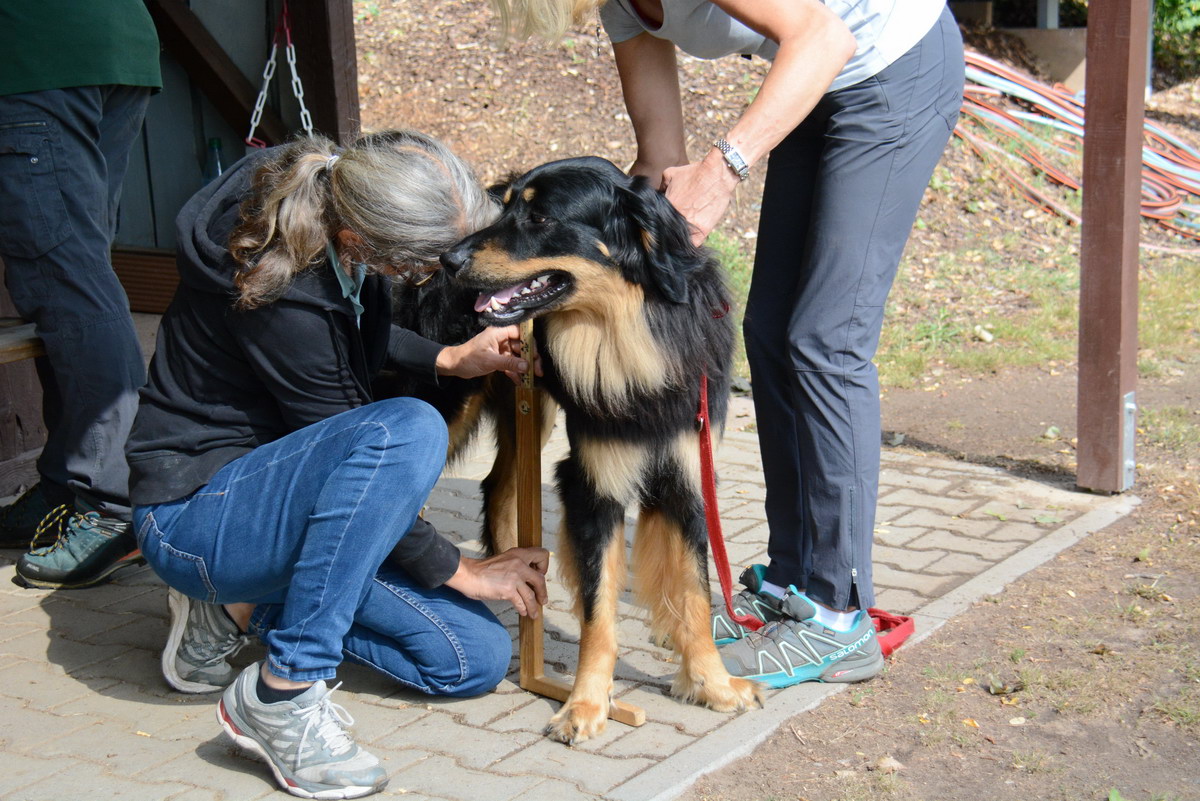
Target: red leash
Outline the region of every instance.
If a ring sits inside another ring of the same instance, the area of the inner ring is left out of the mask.
[[[708,407],[707,374],[702,372],[700,388],[700,404],[697,418],[700,428],[700,445],[702,490],[710,547],[724,598],[727,613],[733,621],[751,630],[758,630],[764,623],[752,615],[738,615],[732,609],[732,578],[721,527],[715,487],[715,474]]]
[[[702,490],[710,547],[721,587],[727,613],[732,620],[750,630],[758,630],[764,623],[752,615],[737,615],[732,609],[732,578],[721,527],[716,495],[714,463],[711,440],[711,429],[708,412],[707,375],[702,373],[700,388],[700,403],[697,418],[700,428],[700,445]],[[914,622],[911,617],[893,614],[877,608],[869,608],[868,613],[873,620],[883,655],[887,657],[914,632]]]

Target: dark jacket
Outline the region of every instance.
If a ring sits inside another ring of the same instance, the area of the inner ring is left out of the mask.
[[[267,154],[256,153],[244,158],[186,203],[177,220],[179,288],[161,323],[146,386],[141,390],[139,409],[126,447],[132,504],[142,506],[179,500],[206,484],[221,467],[256,447],[323,419],[372,401],[370,379],[385,365],[436,380],[435,359],[442,346],[391,324],[390,279],[368,274],[359,297],[364,310],[357,326],[354,311],[328,261],[300,273],[277,301],[249,311],[234,309],[236,264],[228,252],[229,235],[238,221],[240,203],[248,191],[252,174]],[[458,566],[458,550],[428,526],[418,526],[402,539],[393,556],[418,580],[432,587],[445,581]]]

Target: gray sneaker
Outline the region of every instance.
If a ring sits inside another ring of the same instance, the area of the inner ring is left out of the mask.
[[[744,570],[738,580],[746,588],[732,597],[732,607],[735,614],[755,616],[765,624],[779,619],[782,615],[780,608],[781,600],[769,594],[760,592],[765,573],[765,565],[754,564]],[[711,621],[712,634],[716,645],[721,646],[745,637],[749,630],[728,617],[726,607],[722,604],[713,609]]]
[[[184,693],[209,693],[224,689],[234,679],[236,671],[227,661],[251,641],[251,637],[242,633],[224,612],[220,605],[195,600],[174,589],[168,588],[168,599],[171,621],[167,643],[162,655],[162,669],[164,677],[173,688]]]
[[[356,744],[346,730],[354,721],[344,709],[330,700],[332,691],[320,680],[294,700],[267,704],[258,699],[256,687],[261,666],[259,662],[247,667],[226,690],[217,708],[218,721],[229,736],[239,745],[263,758],[271,768],[280,786],[290,793],[304,798],[327,799],[357,798],[381,791],[387,784],[387,775],[377,758]]]
[[[791,592],[782,601],[782,618],[720,650],[723,662],[731,674],[760,682],[774,688],[780,688],[806,681],[837,682],[855,682],[869,679],[882,671],[884,660],[876,635],[874,623],[867,611],[859,611],[853,628],[847,632],[837,632],[815,621],[816,607],[807,597]]]

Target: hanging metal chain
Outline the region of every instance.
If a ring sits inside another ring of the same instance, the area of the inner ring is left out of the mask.
[[[249,132],[244,140],[247,145],[258,148],[266,148],[266,142],[255,137],[255,132],[261,120],[267,96],[267,90],[276,70],[276,56],[277,48],[273,42],[270,53],[262,75],[263,79],[251,118]]]
[[[288,28],[286,49],[285,53],[291,74],[291,87],[299,106],[301,124],[307,135],[311,137],[314,131],[311,115],[304,102],[304,92],[302,83],[297,70],[296,61],[296,51],[290,35],[290,28]]]
[[[292,41],[288,3],[284,0],[279,20],[274,34],[269,56],[262,75],[263,79],[251,117],[249,132],[244,140],[247,145],[258,148],[267,147],[266,142],[255,137],[256,129],[260,123],[266,101],[268,87],[275,74],[277,62],[277,55],[281,39],[284,41],[285,55],[291,75],[291,88],[299,105],[301,124],[307,135],[312,136],[314,129],[311,115],[304,102],[304,89],[296,67],[296,51]]]

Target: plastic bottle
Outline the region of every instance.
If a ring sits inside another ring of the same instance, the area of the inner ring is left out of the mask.
[[[203,179],[206,184],[219,176],[223,173],[222,150],[222,144],[220,139],[215,137],[208,140],[207,152],[203,172]]]

